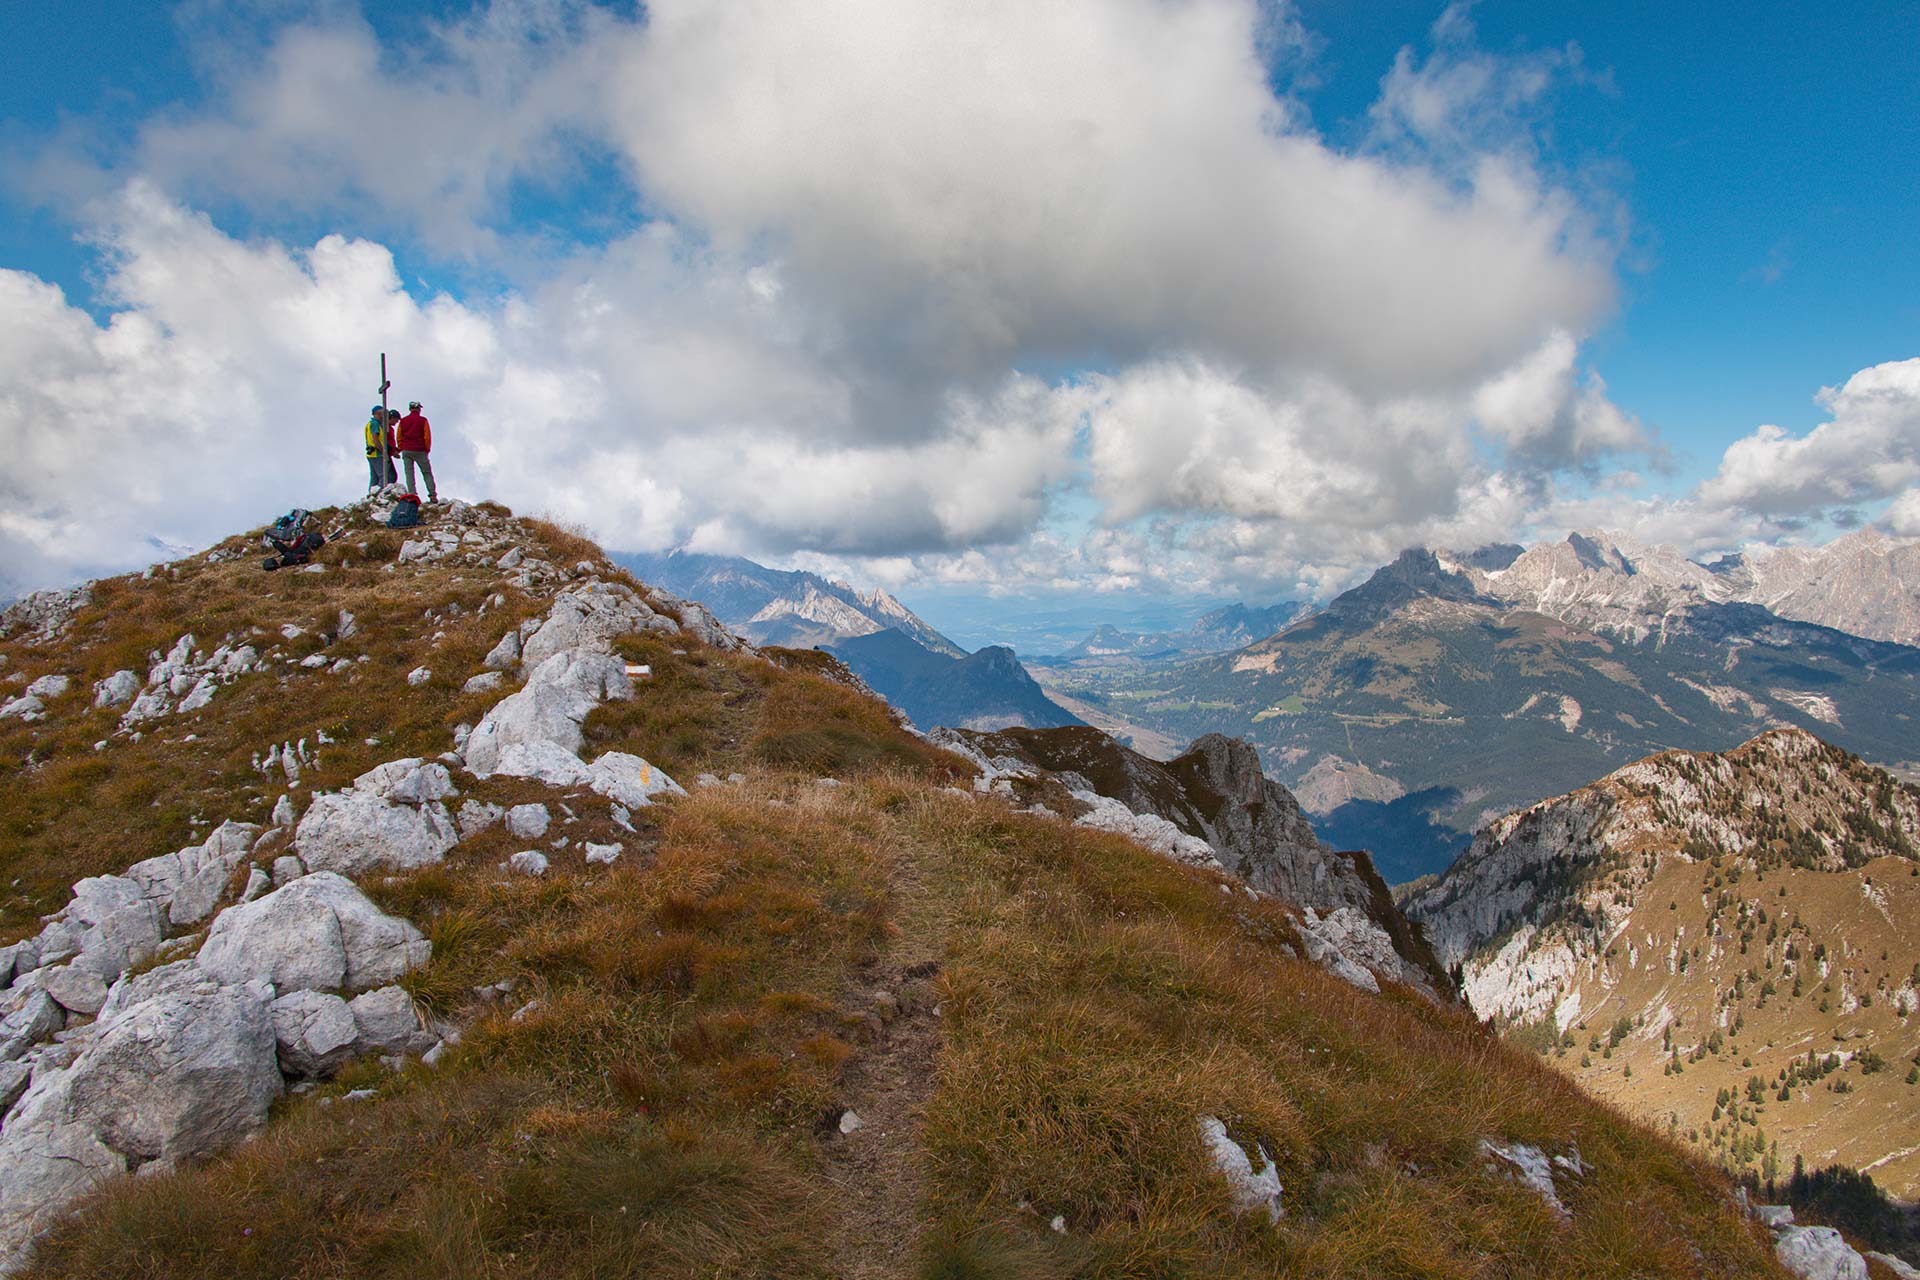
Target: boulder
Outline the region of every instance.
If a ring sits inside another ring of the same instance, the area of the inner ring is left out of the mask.
[[[177,927],[198,923],[210,915],[229,879],[246,858],[260,829],[256,825],[226,821],[200,844],[145,860],[129,868],[126,874],[157,907],[165,907],[170,924]]]
[[[1865,1260],[1845,1242],[1838,1231],[1829,1227],[1784,1226],[1776,1229],[1775,1250],[1777,1258],[1786,1269],[1805,1280],[1868,1280],[1869,1274]]]
[[[483,666],[491,671],[500,672],[513,668],[519,663],[522,650],[522,641],[518,630],[509,630],[489,652],[483,660]]]
[[[300,858],[294,855],[286,854],[275,858],[272,864],[271,875],[273,887],[278,888],[306,874],[306,868]]]
[[[71,1203],[104,1180],[128,1171],[127,1158],[103,1144],[89,1126],[69,1120],[68,1070],[47,1070],[28,1088],[0,1131],[0,1273],[12,1274],[24,1264],[27,1244]]]
[[[17,1061],[0,1062],[0,1116],[4,1116],[24,1094],[31,1081],[32,1069],[25,1063]]]
[[[476,674],[465,681],[462,687],[463,694],[474,694],[491,692],[503,687],[504,677],[500,671],[490,670]]]
[[[89,968],[76,962],[44,968],[34,975],[38,985],[64,1009],[71,1013],[89,1016],[96,1014],[104,1004],[108,993],[107,984]]]
[[[502,820],[504,809],[499,805],[471,800],[461,804],[457,817],[458,832],[462,839],[468,839],[490,828]]]
[[[197,992],[209,992],[221,985],[189,958],[158,966],[139,974],[126,976],[113,984],[97,1017],[96,1026],[104,1027],[134,1006],[164,995]]]
[[[197,957],[200,967],[226,984],[264,978],[280,991],[362,989],[385,984],[427,961],[431,945],[410,922],[383,914],[348,878],[322,869],[302,877],[250,903],[233,906],[216,918]]]
[[[373,791],[356,789],[319,795],[312,801],[296,829],[294,840],[303,863],[311,870],[359,875],[375,869],[409,869],[439,862],[459,840],[445,806],[437,802],[421,805],[398,804]],[[428,767],[445,774],[444,766],[436,764]]]
[[[0,948],[0,990],[9,985],[17,975],[29,972],[40,966],[38,950],[33,940],[27,939]]]
[[[535,877],[543,876],[549,868],[549,862],[545,855],[537,851],[527,850],[512,854],[507,861],[508,868],[517,873]]]
[[[548,615],[535,632],[524,640],[521,657],[522,666],[533,669],[555,654],[574,649],[605,651],[614,637],[644,631],[678,632],[678,624],[656,613],[633,590],[621,584],[591,581],[569,588],[556,599]]]
[[[21,990],[17,988],[7,993],[10,1009],[0,1020],[0,1061],[18,1060],[34,1044],[49,1037],[65,1025],[65,1013],[49,993],[37,986]]]
[[[45,700],[50,700],[64,695],[72,685],[71,677],[60,674],[50,674],[38,678],[28,684],[25,691],[27,695]]]
[[[628,808],[635,808],[652,804],[653,797],[663,794],[683,796],[687,793],[675,781],[640,757],[620,752],[608,752],[595,759],[588,769],[588,785],[596,792]]]
[[[157,950],[164,935],[161,904],[151,899],[143,886],[131,878],[118,876],[88,877],[74,884],[74,896],[61,915],[82,960],[107,982],[151,956]],[[47,948],[42,947],[42,958],[51,961]]]
[[[406,682],[410,687],[419,687],[427,683],[432,677],[432,670],[424,666],[419,666],[407,673]]]
[[[66,1078],[69,1114],[90,1127],[103,1145],[131,1159],[178,1161],[206,1158],[253,1134],[265,1124],[269,1106],[283,1088],[276,1065],[274,1031],[264,991],[227,986],[210,991],[177,992],[149,999],[123,1012],[77,1060]]]
[[[506,812],[505,821],[507,831],[518,839],[537,839],[545,834],[550,824],[550,816],[545,804],[533,804],[515,805]]]
[[[554,742],[534,741],[510,744],[499,752],[491,770],[495,774],[539,780],[556,787],[586,786],[590,779],[588,766],[571,751]]]
[[[119,705],[130,701],[140,692],[142,685],[139,677],[133,671],[122,669],[93,685],[95,708]]]
[[[301,1079],[321,1079],[354,1055],[359,1028],[347,1001],[336,995],[307,990],[293,992],[272,1001],[271,1014],[280,1068],[289,1077]]]
[[[582,648],[571,648],[550,654],[534,668],[524,687],[495,705],[472,732],[464,750],[470,770],[482,777],[499,770],[501,754],[511,746],[543,742],[554,744],[569,754],[577,753],[584,740],[579,724],[604,700],[630,698],[634,691],[623,662],[611,655]]]
[[[589,864],[611,865],[620,857],[624,847],[619,843],[599,844],[587,841],[584,846],[585,861]]]
[[[359,776],[353,784],[355,790],[372,794],[393,802],[423,805],[458,795],[446,765],[437,762],[424,763],[418,758],[409,758],[386,763]]]
[[[430,1046],[435,1037],[423,1029],[410,996],[399,986],[386,986],[355,997],[348,1005],[356,1026],[354,1054],[419,1052]]]

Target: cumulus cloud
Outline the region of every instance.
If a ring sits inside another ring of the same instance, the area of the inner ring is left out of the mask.
[[[1879,364],[1857,372],[1841,386],[1822,388],[1816,399],[1832,417],[1802,437],[1765,424],[1727,448],[1716,473],[1699,487],[1698,498],[1703,506],[1730,508],[1780,520],[1808,516],[1829,508],[1889,499],[1920,480],[1920,358]]]
[[[658,1],[639,20],[577,0],[496,0],[396,48],[346,4],[266,29],[247,58],[209,59],[210,105],[149,119],[130,150],[134,178],[85,215],[102,256],[104,326],[32,276],[6,272],[0,443],[32,463],[0,483],[0,574],[37,582],[124,562],[147,534],[193,544],[359,483],[356,432],[377,351],[393,351],[402,393],[428,402],[451,492],[481,493],[585,524],[614,544],[876,559],[888,571],[1120,586],[1234,578],[1331,583],[1415,540],[1462,540],[1544,502],[1552,472],[1647,447],[1647,434],[1580,364],[1580,342],[1613,304],[1612,248],[1584,205],[1547,177],[1526,139],[1551,84],[1577,70],[1570,51],[1500,60],[1476,50],[1459,13],[1442,21],[1431,58],[1403,57],[1386,78],[1375,138],[1356,150],[1331,146],[1271,80],[1306,37],[1289,9],[1252,0],[986,0],[970,5]],[[398,229],[409,251],[496,266],[512,251],[511,195],[527,182],[567,185],[601,154],[620,157],[635,213],[622,230],[561,246],[501,296],[430,296],[405,286],[376,228]],[[305,248],[229,236],[195,208],[239,206],[269,229],[283,213],[348,229]]]

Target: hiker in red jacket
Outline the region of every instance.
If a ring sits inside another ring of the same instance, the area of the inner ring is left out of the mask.
[[[429,422],[421,412],[422,406],[419,401],[410,401],[408,414],[400,420],[397,426],[397,440],[405,470],[406,484],[409,492],[417,493],[415,486],[415,469],[417,465],[424,476],[428,491],[427,502],[437,501],[437,489],[429,458],[431,446],[431,431]]]

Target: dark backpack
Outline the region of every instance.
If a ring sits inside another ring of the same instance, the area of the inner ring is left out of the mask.
[[[325,544],[324,535],[316,531],[297,534],[292,540],[277,540],[269,537],[270,542],[280,554],[266,558],[262,567],[269,571],[279,568],[305,564],[311,560],[313,553]]]
[[[405,494],[399,498],[387,522],[388,528],[409,528],[421,524],[420,503],[416,494]]]

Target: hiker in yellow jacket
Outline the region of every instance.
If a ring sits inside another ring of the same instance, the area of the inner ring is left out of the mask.
[[[365,455],[369,465],[369,492],[395,481],[397,477],[395,460],[397,456],[393,425],[399,418],[397,411],[390,411],[379,405],[374,405],[364,426]],[[380,447],[383,435],[386,448],[384,472],[382,468],[382,455]]]

